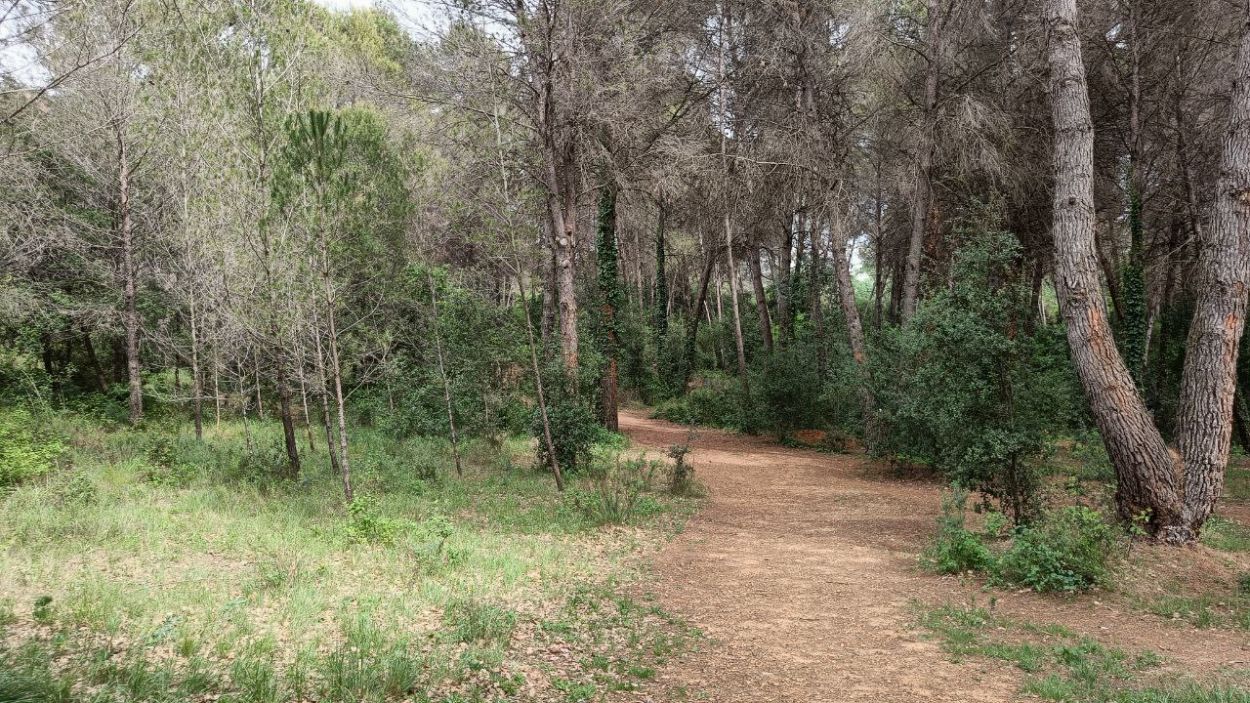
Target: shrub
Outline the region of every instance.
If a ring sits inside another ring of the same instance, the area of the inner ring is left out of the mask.
[[[548,403],[547,414],[557,461],[562,471],[572,473],[587,467],[591,461],[593,444],[600,437],[599,424],[593,412],[583,403],[571,396]],[[544,435],[541,411],[535,408],[532,424],[533,435],[538,439],[537,461],[540,467],[549,466],[549,455]]]
[[[345,529],[348,538],[351,542],[378,544],[392,544],[400,533],[406,526],[403,521],[383,516],[375,499],[366,495],[357,495],[348,507],[348,519]]]
[[[978,535],[966,528],[966,508],[967,492],[956,489],[943,496],[942,513],[938,519],[938,532],[934,541],[922,556],[923,562],[931,569],[939,573],[950,574],[988,570],[993,566],[994,557]]]
[[[610,460],[601,462],[592,468],[591,479],[593,489],[589,491],[579,490],[569,492],[569,498],[580,513],[594,524],[624,524],[641,511],[643,493],[649,489],[660,464],[643,458],[622,460],[619,455]]]
[[[694,470],[685,460],[686,455],[690,452],[691,448],[687,445],[672,445],[666,455],[675,461],[670,471],[668,485],[671,495],[686,495],[693,492],[694,484],[693,476]]]
[[[1037,524],[1018,528],[1012,544],[999,560],[998,576],[1003,581],[1045,592],[1077,592],[1104,584],[1109,576],[1113,554],[1120,540],[1119,532],[1100,512],[1084,506],[1070,506],[1049,514]]]
[[[1027,522],[1039,513],[1037,463],[1046,446],[1047,434],[1071,424],[1072,409],[1082,406],[1060,326],[1033,328],[1029,281],[1017,265],[1021,248],[1013,235],[996,231],[970,231],[955,258],[952,288],[936,293],[903,328],[884,329],[872,359],[875,395],[882,406],[880,449],[922,460],[943,472],[948,479],[992,499],[1017,523]]]
[[[25,409],[0,411],[0,487],[16,484],[43,476],[53,470],[65,454],[66,446],[62,440],[51,433]]]

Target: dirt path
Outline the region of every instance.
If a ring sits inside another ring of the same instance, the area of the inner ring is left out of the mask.
[[[661,450],[675,444],[692,444],[690,459],[699,479],[711,490],[709,503],[678,538],[657,557],[653,589],[662,605],[704,631],[711,641],[660,672],[652,689],[629,700],[662,701],[688,699],[730,702],[814,701],[1008,701],[1017,698],[1020,673],[999,663],[971,661],[956,664],[911,626],[916,617],[915,603],[966,603],[977,594],[975,585],[927,574],[916,569],[917,556],[933,527],[940,499],[935,485],[876,477],[866,458],[785,448],[763,439],[701,429],[691,443],[688,429],[631,412],[621,414],[621,427],[639,447]],[[1154,648],[1168,659],[1205,670],[1250,659],[1242,634],[1205,630],[1197,642],[1188,642],[1159,618],[1118,610],[1092,598],[1064,601],[1027,594],[999,594],[998,608],[1033,622],[1058,622],[1121,646]]]

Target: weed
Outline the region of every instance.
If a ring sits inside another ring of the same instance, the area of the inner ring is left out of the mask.
[[[443,622],[449,627],[452,640],[459,643],[482,643],[504,647],[509,641],[516,626],[517,617],[514,612],[492,604],[465,599],[458,599],[448,604],[444,611]]]
[[[938,519],[938,533],[933,543],[922,555],[922,562],[937,573],[950,574],[987,570],[993,565],[994,557],[979,536],[967,529],[965,507],[968,493],[961,489],[955,489],[943,495],[941,515]]]

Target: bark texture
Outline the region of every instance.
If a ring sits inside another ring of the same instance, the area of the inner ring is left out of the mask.
[[[1243,29],[1232,88],[1229,128],[1223,143],[1220,170],[1210,226],[1200,246],[1198,298],[1188,337],[1177,422],[1178,448],[1186,468],[1184,521],[1195,533],[1208,518],[1221,491],[1228,459],[1236,381],[1236,365],[1247,305],[1247,280],[1250,275],[1250,18],[1243,16]]]
[[[1054,201],[1055,281],[1073,360],[1117,475],[1117,503],[1124,518],[1147,515],[1150,530],[1170,540],[1186,536],[1172,533],[1180,527],[1181,500],[1176,479],[1176,464],[1146,408],[1113,339],[1101,286],[1098,253],[1096,249],[1093,180],[1094,135],[1090,115],[1088,89],[1077,28],[1075,0],[1048,0],[1047,14],[1051,29],[1049,55],[1054,130]]]

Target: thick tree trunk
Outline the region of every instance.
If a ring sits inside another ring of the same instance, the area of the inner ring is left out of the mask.
[[[749,256],[750,271],[761,335],[765,351],[771,354],[773,350],[774,340],[766,293],[763,282],[759,247],[753,247]]]
[[[127,372],[129,391],[129,417],[131,425],[136,425],[143,419],[142,379],[141,375],[139,335],[139,318],[136,305],[137,291],[137,270],[135,259],[133,232],[130,204],[130,165],[127,146],[119,128],[115,134],[119,161],[118,182],[118,228],[122,252],[123,296]]]
[[[931,205],[932,167],[936,143],[937,106],[941,72],[942,32],[944,21],[942,14],[941,0],[927,0],[926,58],[927,62],[922,122],[917,146],[915,182],[912,207],[912,219],[902,296],[901,318],[904,323],[915,314],[919,296],[921,261]]]
[[[1228,132],[1223,141],[1220,171],[1207,238],[1199,246],[1198,274],[1201,278],[1189,333],[1181,387],[1177,425],[1178,447],[1186,468],[1184,521],[1195,537],[1210,515],[1221,492],[1229,453],[1233,401],[1236,388],[1236,365],[1245,319],[1250,268],[1250,12],[1242,17],[1243,29],[1232,86]]]
[[[1087,86],[1079,36],[1076,29],[1076,0],[1048,0],[1047,15],[1052,29],[1049,53],[1055,136],[1054,160],[1055,176],[1054,207],[1055,282],[1071,349],[1072,357],[1117,476],[1117,502],[1122,518],[1146,517],[1149,530],[1166,539],[1188,538],[1178,533],[1181,517],[1181,500],[1176,479],[1176,465],[1141,398],[1113,339],[1100,283],[1093,196],[1093,134]]]
[[[566,379],[571,391],[576,392],[579,359],[577,319],[578,311],[575,287],[576,212],[571,180],[573,176],[571,167],[566,164],[564,180],[560,178],[556,162],[558,157],[554,144],[548,144],[554,137],[546,139],[545,163],[548,192],[547,199],[553,235],[553,249],[562,361]]]

